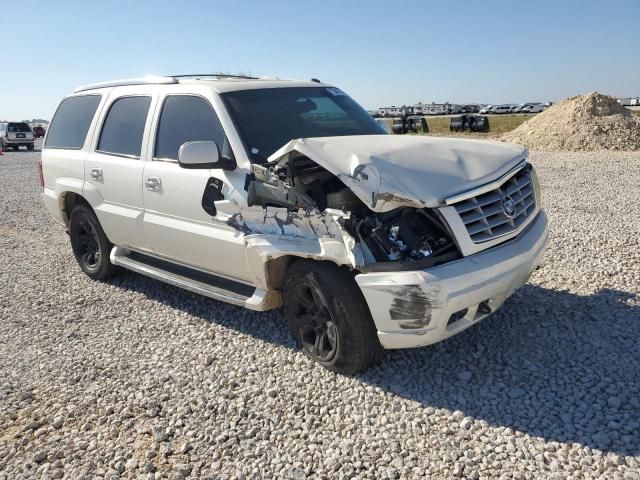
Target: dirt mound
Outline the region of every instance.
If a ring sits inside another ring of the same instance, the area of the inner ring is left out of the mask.
[[[640,150],[640,118],[628,109],[620,105],[613,97],[594,92],[586,95],[571,97],[556,104],[521,125],[512,131],[500,136],[500,140],[526,145],[530,150],[547,151],[586,151],[609,150],[636,151]]]

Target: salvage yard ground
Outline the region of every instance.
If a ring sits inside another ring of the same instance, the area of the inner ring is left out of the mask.
[[[540,268],[498,313],[465,332],[431,348],[386,352],[383,364],[354,379],[336,375],[311,362],[294,349],[281,312],[256,313],[201,297],[129,272],[104,284],[90,281],[73,260],[65,231],[51,220],[40,202],[37,167],[39,153],[22,150],[0,156],[0,478],[203,478],[362,478],[379,479],[455,477],[478,478],[637,478],[640,467],[640,231],[640,153],[532,153],[532,160],[539,172],[551,225],[551,241]]]

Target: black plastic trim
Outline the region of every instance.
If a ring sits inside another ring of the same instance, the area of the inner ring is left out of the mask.
[[[177,264],[154,257],[137,252],[130,252],[129,258],[136,261],[196,281],[241,295],[247,297],[251,297],[256,289],[255,287],[212,274],[207,273],[182,265]]]

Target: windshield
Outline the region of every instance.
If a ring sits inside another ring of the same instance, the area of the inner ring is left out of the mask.
[[[30,126],[28,124],[24,123],[9,123],[8,126],[8,132],[15,133],[17,132],[22,133],[27,133],[31,132]]]
[[[251,161],[257,163],[264,163],[269,156],[292,139],[318,137],[386,134],[387,132],[361,107],[352,99],[339,89],[327,87],[298,87],[294,88],[279,88],[236,91],[224,93],[222,97],[244,143]]]

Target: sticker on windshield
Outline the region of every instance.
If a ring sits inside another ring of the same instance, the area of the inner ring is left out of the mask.
[[[338,88],[332,87],[326,89],[327,91],[328,92],[335,96],[346,96],[346,93],[345,93],[341,90]]]

